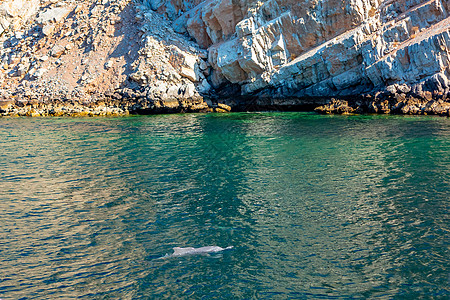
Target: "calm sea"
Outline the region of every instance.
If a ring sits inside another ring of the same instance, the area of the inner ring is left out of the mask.
[[[376,116],[322,116],[310,113],[233,113],[142,116],[115,118],[0,118],[0,299],[345,299],[378,298],[383,299],[450,298],[449,238],[450,158],[450,119],[434,117]],[[233,249],[210,255],[197,255],[157,259],[173,252],[172,247],[199,247],[204,246],[234,246]]]

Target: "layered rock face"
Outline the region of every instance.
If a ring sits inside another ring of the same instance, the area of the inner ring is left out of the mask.
[[[2,30],[0,36],[0,114],[13,115],[108,115],[112,114],[208,111],[215,110],[216,106],[208,105],[200,93],[207,93],[210,87],[204,75],[208,68],[206,61],[207,53],[187,37],[176,33],[171,27],[171,22],[141,2],[126,0],[113,1],[103,0],[69,1],[9,0],[0,4],[0,22]]]
[[[175,28],[180,31],[185,30],[196,39],[200,45],[209,49],[209,62],[214,69],[211,81],[214,87],[226,82],[237,83],[242,87],[242,95],[257,95],[260,105],[291,105],[293,99],[323,102],[331,97],[362,98],[367,102],[371,95],[383,101],[391,97],[395,103],[411,98],[418,100],[445,100],[449,91],[448,84],[449,59],[448,52],[449,42],[449,1],[434,0],[430,1],[412,0],[389,1],[371,0],[340,0],[308,1],[273,0],[262,2],[243,1],[237,2],[216,0],[202,3],[177,20]],[[376,102],[371,110],[377,112]]]
[[[85,99],[89,102],[102,101],[112,104],[125,98],[125,102],[119,109],[154,112],[222,110],[224,101],[231,105],[279,108],[306,105],[321,106],[319,112],[435,113],[449,115],[449,55],[450,1],[438,0],[299,0],[206,0],[72,1],[9,0],[0,4],[0,32],[3,43],[0,47],[4,71],[0,78],[3,83],[3,98],[21,97],[33,91],[28,98],[40,101],[39,93],[58,100]]]

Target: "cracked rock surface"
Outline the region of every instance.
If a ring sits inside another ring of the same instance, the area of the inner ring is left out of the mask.
[[[94,115],[207,111],[227,111],[235,109],[313,106],[321,113],[348,113],[361,112],[450,115],[449,94],[450,1],[440,0],[295,0],[270,0],[266,1],[244,0],[82,0],[7,0],[0,3],[0,115]]]

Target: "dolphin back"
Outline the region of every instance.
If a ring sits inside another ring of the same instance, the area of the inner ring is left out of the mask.
[[[213,253],[220,252],[226,250],[234,248],[232,247],[234,246],[229,246],[225,248],[224,248],[217,246],[204,246],[206,247],[195,248],[192,250],[196,253]]]
[[[195,248],[191,247],[182,248],[180,247],[174,247],[173,249],[174,251],[173,256],[180,256],[189,254],[195,252]]]
[[[160,259],[164,259],[172,257],[176,257],[188,255],[202,254],[215,253],[234,248],[232,247],[234,246],[229,246],[225,248],[224,248],[217,246],[207,246],[198,248],[188,247],[184,248],[180,247],[173,247],[173,249],[174,253],[170,255],[168,253],[164,256],[159,258]]]

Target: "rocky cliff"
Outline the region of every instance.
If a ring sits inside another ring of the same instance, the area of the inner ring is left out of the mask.
[[[244,0],[121,0],[117,1],[99,0],[72,1],[68,0],[7,0],[0,3],[0,113],[37,115],[84,114],[91,115],[191,111],[226,111],[234,107],[238,109],[266,108],[291,109],[307,105],[325,113],[377,112],[382,113],[434,114],[449,115],[449,17],[450,1],[438,0],[322,0],[272,0],[266,1]]]

